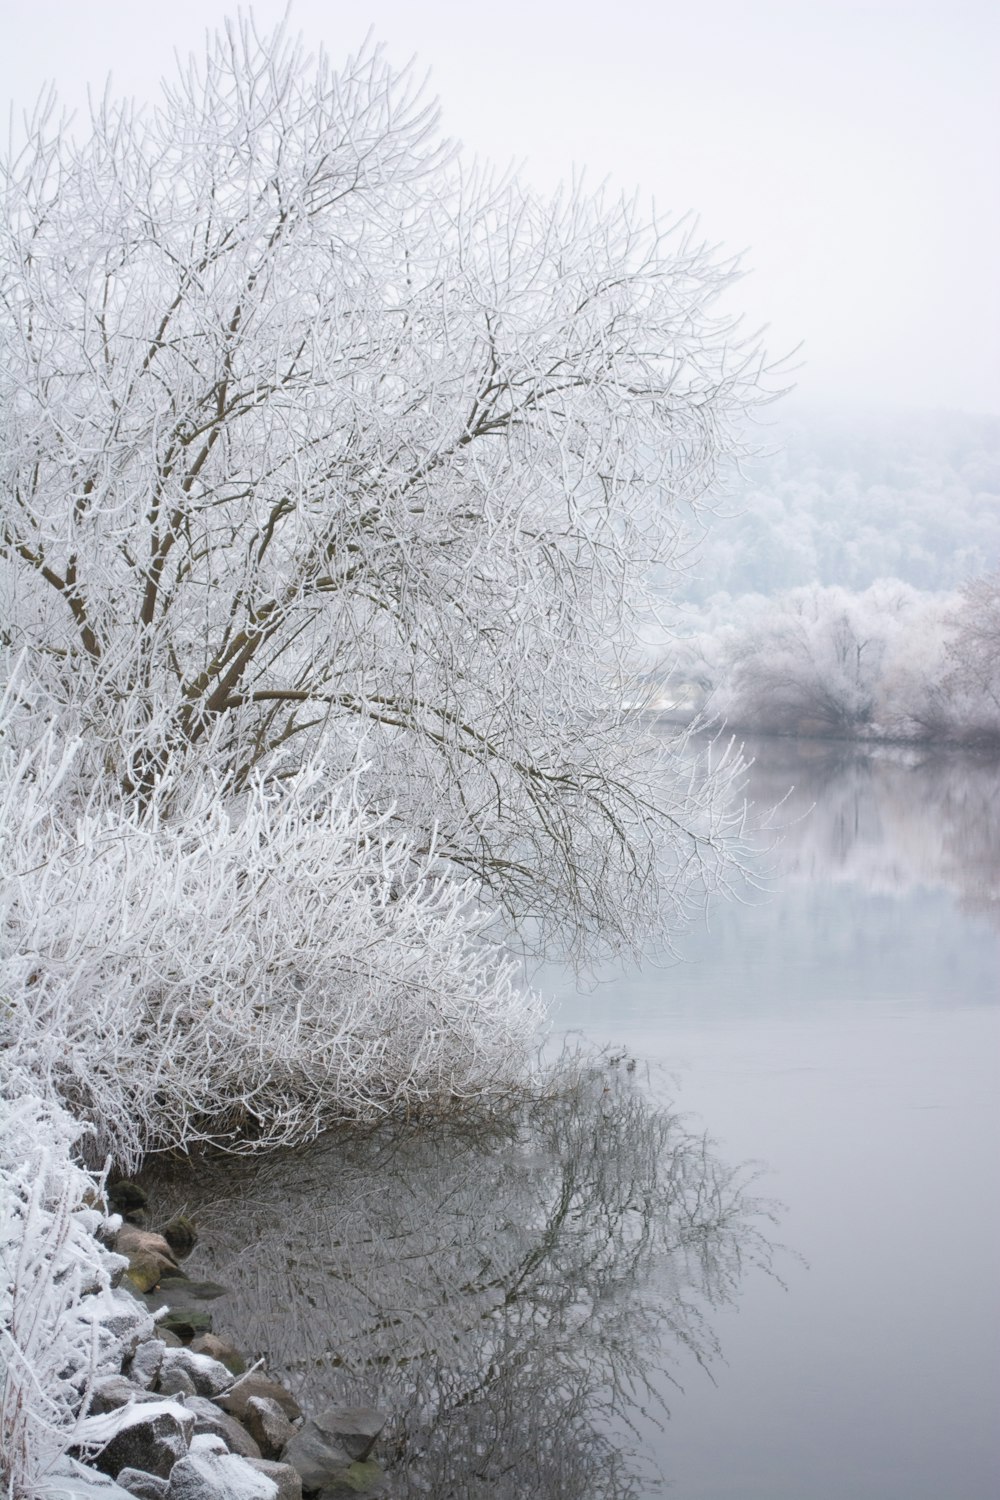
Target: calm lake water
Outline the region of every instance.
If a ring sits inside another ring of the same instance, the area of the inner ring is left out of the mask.
[[[696,1113],[729,1159],[752,1156],[767,1164],[766,1188],[786,1203],[780,1234],[809,1264],[781,1266],[787,1292],[764,1278],[748,1278],[737,1304],[713,1317],[725,1358],[712,1383],[692,1375],[665,1431],[649,1438],[680,1500],[987,1500],[1000,1493],[1000,1173],[1000,768],[963,759],[857,755],[840,748],[760,743],[750,793],[765,806],[791,784],[769,897],[754,905],[719,904],[685,944],[685,964],[559,999],[559,1018],[658,1064],[671,1080],[656,1079],[679,1108]]]
[[[681,963],[637,976],[608,975],[587,993],[556,984],[554,1026],[610,1048],[609,1057],[556,1099],[494,1125],[333,1133],[307,1152],[157,1183],[159,1206],[188,1205],[204,1233],[190,1270],[231,1287],[215,1319],[294,1383],[314,1409],[328,1399],[375,1400],[397,1413],[397,1496],[631,1500],[663,1493],[690,1500],[991,1500],[1000,1492],[1000,1198],[996,1189],[1000,1112],[1000,769],[963,758],[857,754],[840,746],[757,745],[749,795],[763,806],[784,801],[782,842],[769,856],[769,892],[744,903],[717,903],[685,940]],[[755,1183],[739,1164],[760,1163]]]

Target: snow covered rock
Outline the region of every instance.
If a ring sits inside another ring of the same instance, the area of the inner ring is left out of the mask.
[[[290,1421],[294,1422],[302,1416],[302,1411],[294,1397],[285,1387],[256,1371],[252,1371],[239,1379],[227,1393],[218,1397],[218,1405],[241,1421],[245,1417],[248,1401],[253,1397],[266,1397],[276,1401]]]
[[[153,1338],[142,1342],[137,1346],[127,1367],[128,1378],[135,1384],[147,1390],[153,1385],[158,1377],[164,1354],[167,1347],[163,1339]]]
[[[195,1416],[176,1401],[138,1402],[138,1403],[84,1419],[77,1430],[77,1441],[88,1446],[102,1444],[101,1450],[93,1461],[96,1468],[115,1477],[123,1468],[130,1467],[166,1478],[177,1460],[187,1454],[195,1427]]]
[[[132,1403],[160,1402],[162,1397],[139,1388],[123,1375],[118,1374],[103,1378],[95,1383],[92,1389],[88,1411],[88,1416],[96,1416],[120,1409]]]
[[[244,1374],[246,1366],[241,1353],[232,1342],[225,1338],[214,1334],[209,1333],[200,1335],[192,1341],[190,1347],[193,1352],[204,1353],[221,1362],[236,1376]]]
[[[181,1370],[191,1379],[195,1394],[208,1397],[219,1395],[233,1384],[233,1375],[224,1364],[208,1355],[194,1352],[188,1348],[163,1350],[160,1378],[161,1389],[165,1389],[165,1379],[168,1373],[177,1370]]]
[[[294,1435],[295,1430],[279,1404],[273,1399],[266,1397],[251,1397],[247,1403],[243,1421],[247,1429],[258,1445],[264,1457],[270,1459],[279,1457],[284,1447]]]
[[[278,1500],[278,1486],[272,1478],[260,1472],[244,1459],[233,1454],[195,1453],[186,1456],[175,1464],[171,1473],[168,1500]]]
[[[208,1432],[196,1433],[192,1439],[189,1454],[204,1453],[226,1453],[230,1451],[224,1439],[216,1433]]]
[[[187,1399],[185,1408],[195,1416],[195,1434],[209,1433],[221,1437],[233,1453],[248,1458],[260,1458],[261,1451],[251,1434],[233,1417],[222,1410],[213,1402],[204,1398],[195,1396]]]
[[[166,1500],[169,1488],[169,1480],[134,1468],[129,1467],[119,1471],[118,1484],[138,1500]]]
[[[126,1490],[112,1478],[69,1457],[64,1456],[56,1462],[48,1473],[35,1483],[34,1494],[38,1500],[132,1500],[139,1492]]]
[[[249,1461],[258,1472],[273,1480],[278,1488],[277,1500],[302,1500],[302,1481],[297,1471],[288,1464],[259,1459]]]
[[[120,1371],[123,1357],[130,1357],[138,1345],[152,1337],[154,1332],[154,1321],[149,1311],[124,1290],[107,1288],[96,1294],[83,1298],[74,1310],[74,1319],[95,1341],[98,1349],[97,1364],[99,1369],[112,1374]]]
[[[160,1392],[165,1395],[184,1397],[197,1395],[194,1381],[185,1368],[178,1366],[168,1367],[161,1371],[158,1384]]]

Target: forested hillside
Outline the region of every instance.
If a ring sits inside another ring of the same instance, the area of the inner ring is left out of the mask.
[[[760,432],[760,445],[768,450],[730,478],[726,514],[711,526],[684,589],[689,601],[700,604],[717,592],[770,594],[813,583],[864,590],[878,578],[893,577],[924,591],[950,590],[1000,564],[1000,418],[956,412],[869,414],[792,410]]]
[[[682,588],[680,610],[666,611],[667,628],[653,627],[653,665],[646,677],[651,707],[684,715],[700,709],[717,722],[767,733],[855,736],[997,746],[1000,735],[1000,418],[947,412],[877,415],[793,412],[791,417],[767,430],[770,450],[730,476],[728,510],[710,527]]]

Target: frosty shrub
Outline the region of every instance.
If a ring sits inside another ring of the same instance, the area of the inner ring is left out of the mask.
[[[111,1336],[85,1310],[109,1289],[111,1272],[122,1263],[94,1238],[104,1218],[95,1206],[101,1183],[72,1160],[81,1128],[57,1103],[39,1096],[32,1082],[0,1051],[0,1486],[5,1497],[34,1497],[51,1466],[72,1444],[92,1377],[110,1370],[121,1355]]]
[[[467,886],[441,873],[432,848],[421,854],[403,840],[388,811],[376,814],[361,800],[358,777],[337,781],[319,761],[300,766],[287,780],[266,782],[254,772],[239,798],[222,799],[211,783],[181,792],[166,779],[146,806],[67,796],[77,750],[51,732],[15,763],[13,749],[3,748],[3,800],[0,806],[0,911],[9,985],[0,1041],[25,1069],[96,1127],[95,1148],[131,1170],[147,1150],[210,1139],[258,1146],[307,1138],[339,1114],[359,1116],[497,1094],[524,1077],[539,1014],[534,996],[515,985],[513,964],[480,939],[484,918]]]

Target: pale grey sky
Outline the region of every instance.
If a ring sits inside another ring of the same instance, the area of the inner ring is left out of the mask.
[[[647,0],[505,0],[501,6],[478,6],[453,0],[358,0],[355,4],[293,0],[291,24],[337,59],[356,47],[370,27],[400,64],[415,54],[443,103],[445,128],[475,154],[522,165],[522,176],[548,187],[582,169],[595,187],[603,178],[654,197],[660,211],[695,211],[705,236],[745,255],[749,276],[736,294],[753,323],[770,323],[769,348],[780,354],[802,341],[801,395],[855,404],[939,406],[1000,412],[1000,102],[1000,8],[994,0],[719,0],[710,5]],[[116,91],[148,98],[174,53],[199,49],[204,31],[237,8],[226,0],[176,0],[152,7],[133,0],[6,0],[0,59],[0,96],[22,107],[51,78],[69,104],[112,72]],[[258,0],[253,13],[265,27],[282,16],[285,0]]]

